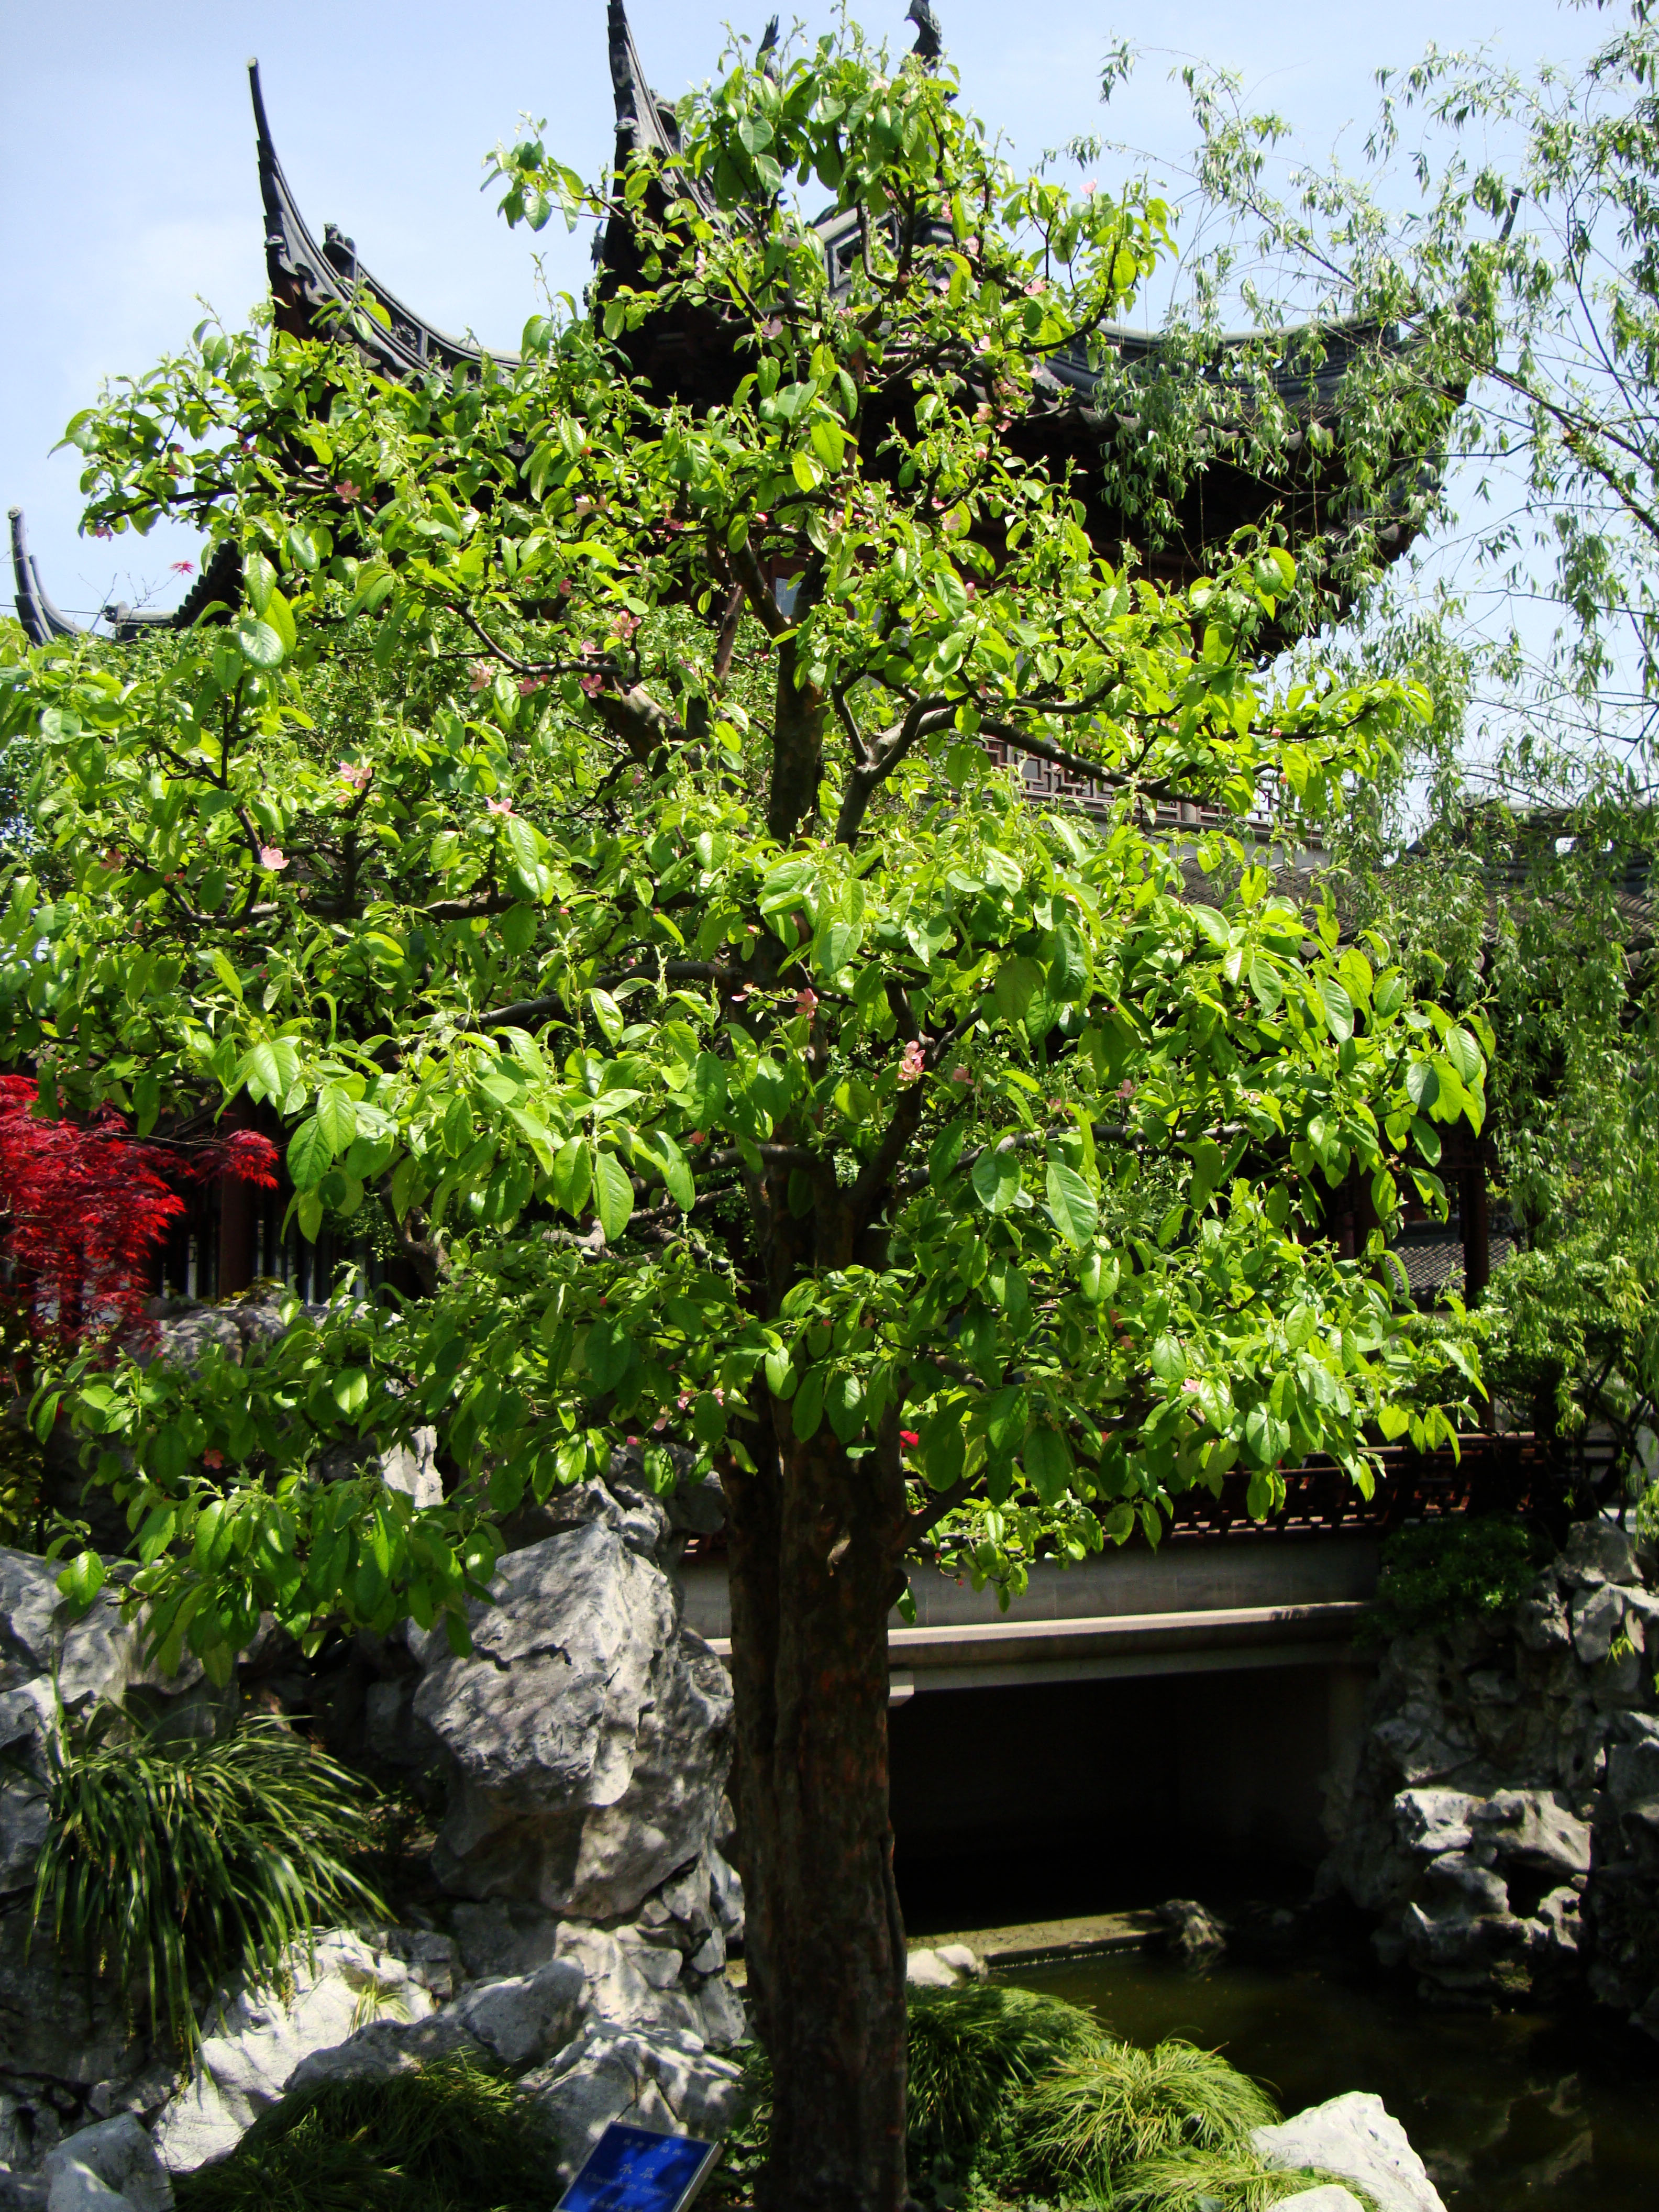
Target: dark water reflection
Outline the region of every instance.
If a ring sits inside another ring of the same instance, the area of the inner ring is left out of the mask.
[[[1340,1958],[1272,1967],[1224,1961],[1206,1972],[1137,1953],[1017,1972],[1009,1978],[1089,2007],[1115,2032],[1143,2045],[1175,2034],[1224,2051],[1233,2063],[1268,2086],[1287,2113],[1356,2088],[1374,2091],[1406,2128],[1452,2212],[1659,2212],[1659,2047],[1614,2021],[1594,2016],[1441,2012],[1419,2006],[1407,1990],[1380,1979],[1363,1965]]]

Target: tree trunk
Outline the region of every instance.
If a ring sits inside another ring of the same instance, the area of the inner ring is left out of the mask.
[[[904,1502],[896,1419],[866,1456],[852,1462],[826,1427],[803,1445],[789,1433],[787,1406],[773,1407],[781,1435],[752,1476],[728,1473],[739,1854],[747,1902],[746,1962],[757,2030],[773,2065],[775,2095],[769,2160],[759,2201],[768,2212],[900,2212],[905,2203],[905,1945],[893,1874],[888,1802],[886,1621],[899,1589]]]

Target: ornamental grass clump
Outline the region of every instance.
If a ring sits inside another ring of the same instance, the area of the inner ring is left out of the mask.
[[[1059,1999],[1009,1985],[985,1984],[911,1994],[908,2008],[908,2131],[914,2152],[933,2151],[958,2159],[992,2133],[1015,2097],[1058,2062],[1091,2051],[1101,2042],[1101,2031],[1091,2014]]]
[[[1280,2201],[1326,2183],[1338,2183],[1371,2212],[1374,2200],[1350,2178],[1322,2170],[1269,2168],[1247,2148],[1231,2147],[1212,2149],[1189,2148],[1152,2155],[1129,2167],[1101,2194],[1113,2212],[1267,2212]]]
[[[82,1729],[61,1717],[51,1753],[51,1821],[37,1871],[31,1923],[86,1971],[111,1977],[148,2005],[152,2033],[166,2029],[179,2049],[193,2049],[198,2037],[194,1996],[237,1974],[255,1988],[279,1984],[290,1970],[295,1946],[308,1945],[319,1920],[385,1917],[384,1903],[351,1863],[372,1844],[373,1796],[364,1784],[273,1716],[252,1716],[225,1737],[170,1741],[105,1706]]]
[[[552,2147],[526,2124],[507,2080],[454,2057],[382,2079],[336,2080],[289,2098],[261,2117],[229,2157],[175,2181],[178,2212],[549,2212],[561,2193]]]
[[[1021,2101],[1021,2146],[1025,2162],[1033,2172],[1060,2182],[1083,2182],[1103,2194],[1114,2195],[1124,2177],[1149,2160],[1166,2160],[1189,2153],[1218,2154],[1246,2151],[1250,2130],[1281,2117],[1265,2092],[1218,2055],[1174,2039],[1146,2051],[1120,2041],[1100,2041],[1053,2066]]]

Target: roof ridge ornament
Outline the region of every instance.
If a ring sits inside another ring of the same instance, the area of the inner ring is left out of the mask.
[[[941,58],[945,51],[940,21],[929,0],[909,0],[905,18],[916,27],[917,37],[910,52],[929,69]]]

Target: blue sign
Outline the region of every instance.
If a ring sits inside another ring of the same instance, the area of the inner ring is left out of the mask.
[[[557,2212],[684,2212],[720,2156],[721,2147],[686,2136],[666,2136],[613,2122],[608,2125],[560,2203]]]

